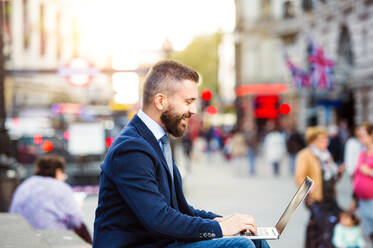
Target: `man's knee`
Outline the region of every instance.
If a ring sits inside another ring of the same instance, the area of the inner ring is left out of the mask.
[[[238,238],[237,243],[236,241],[236,246],[234,247],[245,248],[254,248],[256,247],[252,240],[245,238]]]
[[[255,240],[253,241],[255,246],[253,247],[260,248],[269,248],[269,246],[266,240]]]
[[[224,247],[228,247],[247,248],[269,248],[269,247],[268,243],[264,240],[251,240],[247,238],[241,237],[234,237],[236,238],[225,239]]]

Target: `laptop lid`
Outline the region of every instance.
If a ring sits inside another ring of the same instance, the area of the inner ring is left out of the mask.
[[[314,182],[311,178],[307,177],[306,177],[301,185],[298,189],[297,191],[290,202],[276,225],[276,228],[280,236],[285,227],[288,223],[291,217],[297,208],[307,195],[309,192]]]

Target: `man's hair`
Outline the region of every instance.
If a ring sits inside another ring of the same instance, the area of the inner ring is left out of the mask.
[[[43,176],[48,177],[53,177],[53,179],[56,175],[56,171],[59,167],[63,172],[65,168],[65,160],[63,157],[56,155],[43,155],[36,160],[35,165],[35,175]]]
[[[143,90],[143,97],[142,101],[143,107],[148,106],[152,101],[154,97],[157,93],[168,93],[173,90],[176,83],[185,80],[190,80],[198,83],[199,79],[199,76],[197,72],[191,68],[173,60],[162,60],[154,65],[148,73],[145,79]]]
[[[328,134],[324,127],[318,126],[314,126],[316,127],[311,127],[307,128],[305,135],[305,138],[308,145],[317,139],[319,135],[324,135],[328,136]]]

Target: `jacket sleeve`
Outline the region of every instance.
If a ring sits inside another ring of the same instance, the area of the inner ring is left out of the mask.
[[[193,208],[190,204],[189,207],[194,216],[198,216],[204,219],[213,219],[217,217],[223,217],[212,212],[208,212],[204,210],[201,210]]]
[[[156,237],[164,237],[177,240],[201,240],[222,237],[222,232],[219,223],[213,220],[190,216],[179,212],[169,206],[164,197],[159,191],[156,179],[156,171],[154,162],[151,156],[143,151],[135,151],[117,151],[111,159],[113,167],[109,171],[114,182],[119,192],[123,199],[129,206],[133,212],[148,231]]]

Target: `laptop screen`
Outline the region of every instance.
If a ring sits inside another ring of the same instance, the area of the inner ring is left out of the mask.
[[[276,228],[280,236],[291,217],[296,209],[304,199],[305,198],[314,182],[311,178],[307,177],[306,177],[296,193],[292,199],[276,225]]]

